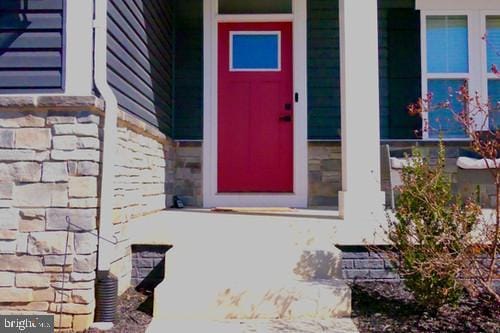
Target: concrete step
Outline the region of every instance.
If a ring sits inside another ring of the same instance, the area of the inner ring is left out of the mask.
[[[263,319],[310,320],[328,320],[333,318],[348,317],[351,313],[351,292],[349,287],[341,280],[296,281],[298,280],[278,281],[273,279],[265,280],[254,280],[248,279],[240,281],[207,281],[201,276],[197,279],[188,278],[181,284],[166,279],[155,288],[154,318],[181,320],[194,320]]]
[[[167,275],[169,279],[178,279],[183,280],[187,277],[203,274],[208,279],[229,279],[236,281],[248,276],[265,275],[281,279],[295,278],[300,280],[341,278],[341,265],[340,252],[335,246],[335,229],[331,224],[323,220],[315,221],[294,220],[284,217],[243,216],[226,214],[188,214],[171,216],[174,220],[163,221],[164,229],[155,233],[170,237],[173,248],[167,254]]]
[[[297,320],[293,321],[285,320],[252,320],[242,321],[238,320],[218,321],[187,321],[161,320],[155,318],[147,328],[146,333],[248,333],[319,333],[323,332],[334,333],[357,333],[359,332],[350,318],[341,318],[326,320]]]
[[[311,218],[293,218],[285,216],[263,216],[185,212],[164,214],[161,222],[154,229],[147,223],[136,226],[134,233],[149,236],[143,241],[158,240],[163,234],[164,241],[174,246],[166,254],[166,278],[155,290],[154,319],[198,321],[238,319],[245,320],[269,320],[278,319],[290,321],[325,320],[351,316],[351,290],[341,279],[341,252],[334,246],[336,231],[330,220]]]

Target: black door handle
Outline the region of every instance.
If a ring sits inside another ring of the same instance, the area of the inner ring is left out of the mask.
[[[291,115],[283,115],[279,117],[279,120],[282,121],[287,122],[291,122],[292,118]]]

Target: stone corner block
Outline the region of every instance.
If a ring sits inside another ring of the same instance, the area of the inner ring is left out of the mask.
[[[22,182],[36,182],[40,181],[41,177],[41,164],[36,162],[16,162],[9,165],[9,169],[8,171],[11,179],[15,181]]]
[[[35,183],[33,184],[23,184],[15,187],[13,197],[15,206],[20,207],[66,207],[68,203],[68,197],[67,184],[63,183]]]
[[[42,263],[42,258],[37,256],[29,256],[23,255],[19,256],[15,255],[0,255],[0,271],[28,272],[32,272],[39,273],[45,271]]]
[[[22,303],[31,302],[33,299],[33,293],[32,289],[28,288],[14,288],[11,287],[7,288],[0,288],[0,303],[5,302],[17,302]]]
[[[0,209],[0,229],[15,230],[19,229],[18,228],[18,223],[17,218],[18,214],[19,214],[17,209],[9,208],[5,208],[7,209]]]
[[[68,218],[70,223],[69,230],[74,231],[90,231],[96,229],[96,225],[97,209],[68,209],[48,208],[46,216],[47,222],[46,226],[47,230],[68,230],[68,224],[65,219]]]
[[[17,273],[15,279],[16,287],[33,288],[48,288],[50,285],[50,275],[46,274],[24,273]]]
[[[63,162],[44,162],[42,168],[42,182],[63,182],[68,181],[69,174],[68,171],[67,163]]]
[[[29,149],[40,150],[45,150],[51,148],[51,136],[50,129],[46,128],[21,128],[15,130],[15,148]]]
[[[97,177],[69,177],[69,196],[74,198],[97,197]]]
[[[14,130],[10,129],[0,129],[0,148],[13,148],[15,147]]]
[[[60,254],[60,255],[73,253],[73,248],[74,234],[69,232],[61,231],[54,231],[52,232],[33,232],[29,234],[28,241],[28,254],[33,255]]]

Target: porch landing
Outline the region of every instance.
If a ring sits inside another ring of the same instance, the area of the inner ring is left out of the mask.
[[[385,218],[368,221],[349,221],[340,217],[339,212],[336,208],[328,207],[316,207],[303,209],[294,209],[286,211],[278,211],[260,210],[241,212],[232,212],[214,211],[210,209],[198,208],[170,209],[136,219],[131,224],[131,233],[132,241],[136,244],[172,244],[183,231],[182,230],[193,226],[193,223],[209,223],[211,227],[237,220],[240,223],[266,223],[266,228],[269,227],[269,222],[276,222],[292,224],[296,226],[316,226],[328,229],[328,233],[331,237],[332,244],[347,245],[360,245],[365,243],[380,244],[388,244],[380,226],[385,226],[387,222]],[[394,216],[393,211],[389,210],[385,213]],[[364,206],[360,205],[360,210]],[[177,225],[182,222],[182,226]]]
[[[134,244],[166,244],[174,246],[167,252],[165,280],[155,288],[154,320],[147,332],[341,332],[357,332],[350,319],[351,309],[351,296],[350,289],[341,278],[341,252],[336,248],[338,227],[342,223],[336,211],[314,210],[296,210],[284,213],[215,213],[208,210],[169,210],[131,222],[130,233]]]

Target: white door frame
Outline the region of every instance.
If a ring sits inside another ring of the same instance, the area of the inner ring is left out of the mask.
[[[203,142],[203,206],[208,208],[219,206],[248,206],[261,207],[266,206],[307,207],[308,184],[307,127],[307,0],[292,0],[293,14],[223,15],[218,15],[218,0],[204,0],[203,4],[204,18],[204,63]],[[217,146],[217,117],[218,57],[217,53],[218,45],[218,22],[277,22],[287,21],[292,22],[293,26],[293,92],[298,94],[298,101],[294,102],[293,169],[293,193],[225,193],[221,194],[217,193]]]

